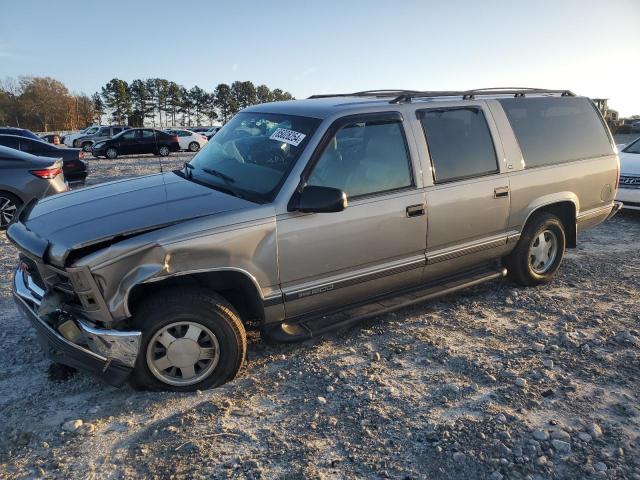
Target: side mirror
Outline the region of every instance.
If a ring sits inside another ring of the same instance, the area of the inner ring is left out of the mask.
[[[288,211],[297,211],[307,213],[327,213],[343,211],[348,205],[346,193],[339,189],[329,187],[317,186],[305,186],[301,193],[296,192],[288,204]]]

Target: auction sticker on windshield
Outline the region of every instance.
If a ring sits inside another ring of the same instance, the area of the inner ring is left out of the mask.
[[[269,138],[273,140],[280,141],[294,146],[298,146],[304,139],[306,135],[302,133],[282,128],[277,128],[274,132]]]

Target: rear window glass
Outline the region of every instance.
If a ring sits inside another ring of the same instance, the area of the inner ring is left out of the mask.
[[[476,107],[424,110],[419,112],[433,166],[435,181],[439,183],[486,175],[497,172],[498,168],[494,146],[488,126],[482,110]]]
[[[612,154],[613,149],[602,121],[595,108],[587,98],[555,97],[551,98],[516,98],[499,100],[511,124],[522,150],[526,167],[541,166],[581,159]]]

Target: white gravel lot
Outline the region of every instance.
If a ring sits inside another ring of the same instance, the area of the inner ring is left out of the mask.
[[[569,251],[557,279],[548,286],[524,289],[505,281],[486,284],[456,295],[375,318],[349,330],[295,345],[267,345],[256,332],[250,332],[248,362],[238,379],[220,389],[193,394],[155,393],[108,387],[80,373],[60,383],[47,379],[48,361],[43,357],[33,332],[14,307],[9,287],[16,251],[0,233],[0,478],[411,478],[572,479],[585,478],[640,479],[640,215],[624,213],[580,237],[579,249]],[[92,161],[88,184],[157,171],[157,159],[145,157]],[[190,154],[165,160],[165,169],[180,165]]]

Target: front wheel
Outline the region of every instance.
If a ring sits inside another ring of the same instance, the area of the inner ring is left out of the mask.
[[[532,286],[549,282],[553,279],[562,261],[566,245],[566,237],[564,227],[560,219],[554,215],[544,212],[534,214],[529,220],[515,248],[505,260],[510,280],[524,286]]]
[[[165,157],[169,155],[170,153],[170,151],[168,147],[166,146],[161,146],[158,151],[159,155],[163,157]]]
[[[118,155],[117,149],[113,147],[111,147],[106,150],[106,157],[109,159],[116,159]]]
[[[92,147],[92,143],[88,142],[86,142],[82,144],[82,150],[87,153],[91,152]]]
[[[241,368],[246,355],[246,333],[240,318],[231,305],[219,295],[209,291],[189,288],[175,290],[150,297],[136,310],[134,317],[134,326],[143,332],[141,346],[134,370],[129,381],[134,388],[177,391],[193,391],[216,387],[233,379]]]

